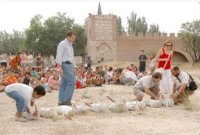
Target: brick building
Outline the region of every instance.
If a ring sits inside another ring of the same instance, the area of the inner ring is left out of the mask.
[[[174,46],[173,51],[174,49],[174,61],[183,62],[188,62],[192,61],[191,57],[184,51],[184,47],[183,42],[180,37],[179,33],[177,37],[173,32],[168,35],[165,33],[161,35],[156,35],[152,36],[147,34],[144,36],[140,32],[137,37],[133,32],[129,36],[127,33],[123,33],[120,35],[118,34],[116,29],[117,27],[117,17],[114,15],[90,15],[85,21],[85,28],[87,36],[87,44],[86,51],[91,57],[93,62],[95,63],[103,58],[105,62],[106,61],[137,61],[140,53],[140,50],[145,50],[146,53],[148,57],[153,54],[154,54],[162,47],[165,40],[168,39],[172,41]]]

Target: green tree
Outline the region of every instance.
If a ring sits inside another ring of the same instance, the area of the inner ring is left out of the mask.
[[[62,13],[58,12],[56,16],[53,16],[47,19],[44,23],[44,29],[46,29],[42,32],[44,33],[41,39],[41,43],[40,44],[44,47],[42,48],[46,48],[44,53],[48,54],[52,53],[55,54],[58,43],[65,38],[67,31],[71,30],[74,25],[74,20],[68,17],[66,17],[66,13]]]
[[[120,16],[118,17],[117,18],[117,32],[121,35],[122,32],[124,32],[124,27],[122,25],[122,20]]]
[[[142,32],[145,37],[145,35],[148,29],[148,25],[146,21],[145,17],[142,17],[141,24],[141,31],[139,32]]]
[[[181,32],[182,38],[185,44],[185,49],[188,54],[192,57],[193,61],[193,66],[196,62],[200,61],[200,20],[196,20],[192,22],[187,22],[182,24],[181,28]]]
[[[36,15],[31,19],[29,28],[25,31],[26,37],[25,43],[25,47],[28,48],[28,51],[37,52],[41,51],[42,50],[43,50],[42,46],[40,46],[41,36],[42,38],[44,31],[43,33],[44,29],[41,19],[42,19],[42,17],[39,13],[38,15]]]
[[[76,32],[76,36],[78,37],[75,44],[79,45],[80,46],[76,49],[75,50],[75,54],[81,54],[85,51],[84,47],[86,43],[85,41],[86,39],[84,35],[84,29],[80,26],[74,23],[74,19],[72,19],[68,17],[66,17],[66,13],[62,13],[58,12],[56,16],[49,17],[46,21],[45,19],[43,24],[41,21],[42,17],[39,15],[34,16],[31,21],[31,23],[29,29],[27,29],[26,33],[27,37],[26,42],[26,46],[32,51],[36,52],[40,52],[44,55],[54,54],[55,56],[58,43],[66,37],[66,33],[70,30],[74,30]],[[84,39],[79,39],[79,37],[82,38]]]
[[[151,33],[153,35],[157,33],[160,33],[159,26],[158,24],[151,24],[149,29],[149,33]]]
[[[136,36],[137,36],[140,31],[141,33],[142,31],[143,35],[145,35],[146,31],[147,33],[148,25],[146,21],[145,17],[140,18],[142,17],[140,17],[138,18],[136,13],[132,12],[131,11],[130,19],[129,17],[127,18],[128,26],[128,31],[129,33],[134,32]]]
[[[19,31],[13,30],[13,34],[10,34],[5,31],[0,31],[0,53],[8,53],[8,54],[12,53],[16,53],[22,50],[24,45],[24,42],[25,38],[24,33]]]
[[[74,48],[75,57],[76,56],[81,56],[85,54],[85,49],[87,41],[86,34],[85,36],[85,31],[83,27],[84,26],[82,26],[75,24],[73,28],[73,30],[76,34],[76,40],[73,46]]]
[[[128,30],[129,34],[131,32],[136,32],[137,26],[136,27],[137,23],[137,14],[133,12],[132,11],[130,17],[131,18],[127,17],[128,26]]]

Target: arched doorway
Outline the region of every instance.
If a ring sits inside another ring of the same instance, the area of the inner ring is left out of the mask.
[[[189,62],[185,55],[184,55],[181,53],[177,51],[174,51],[173,54],[173,61],[176,62]]]
[[[97,51],[96,58],[98,62],[99,60],[103,59],[103,61],[112,61],[113,59],[113,54],[112,49],[108,44],[104,42],[104,43],[101,44],[96,47],[96,53]]]

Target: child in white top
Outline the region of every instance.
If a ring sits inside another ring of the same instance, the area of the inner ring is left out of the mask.
[[[37,99],[38,99],[46,94],[46,93],[43,87],[39,85],[34,88],[34,89],[31,87],[27,85],[20,83],[16,83],[6,86],[5,91],[8,96],[16,101],[17,112],[16,115],[16,121],[26,121],[26,119],[22,117],[22,112],[26,112],[30,113],[28,106],[29,102],[32,107],[34,104],[34,100]],[[37,112],[34,112],[33,115],[37,115]]]

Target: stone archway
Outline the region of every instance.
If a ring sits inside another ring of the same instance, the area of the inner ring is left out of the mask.
[[[176,51],[173,51],[173,61],[176,62],[189,62],[189,61],[185,55],[180,52]]]
[[[99,45],[97,45],[96,50],[96,54],[97,52],[96,56],[96,60],[98,61],[102,59],[103,57],[103,61],[112,61],[113,59],[113,55],[112,48],[106,43],[104,42]]]

